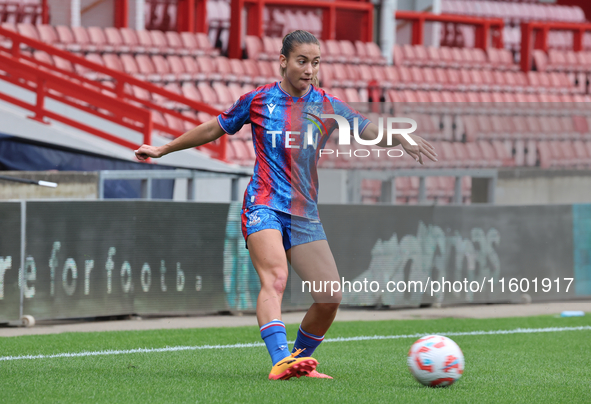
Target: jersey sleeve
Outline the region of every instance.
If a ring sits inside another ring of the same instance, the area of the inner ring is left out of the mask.
[[[250,107],[252,100],[256,94],[254,90],[248,93],[243,95],[229,108],[217,117],[218,122],[220,126],[227,134],[232,135],[236,133],[246,124],[250,123]]]
[[[363,115],[338,98],[331,95],[327,94],[327,97],[333,108],[334,114],[339,115],[343,117],[348,121],[351,128],[355,127],[354,126],[354,119],[358,117],[358,123],[359,133],[360,137],[371,121]]]

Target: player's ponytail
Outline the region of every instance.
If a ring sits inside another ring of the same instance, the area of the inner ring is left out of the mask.
[[[307,31],[303,30],[297,30],[289,33],[283,38],[282,45],[281,54],[288,58],[289,55],[296,46],[304,44],[317,44],[320,48],[320,44],[318,40],[314,35]],[[319,87],[319,81],[317,76],[314,76],[311,81],[314,86]],[[284,77],[286,69],[280,66],[280,71],[281,77]]]

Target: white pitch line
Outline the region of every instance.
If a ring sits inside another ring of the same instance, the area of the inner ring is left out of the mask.
[[[177,347],[153,348],[141,348],[126,350],[116,350],[90,351],[74,353],[64,353],[48,355],[36,355],[8,356],[0,357],[0,361],[4,361],[28,359],[47,359],[56,358],[79,357],[143,353],[170,352],[190,350],[202,350],[221,349],[244,348],[261,347],[266,345],[261,342],[254,343],[243,343],[227,345],[175,346]],[[369,336],[327,338],[323,342],[344,342],[355,341],[418,338],[428,335],[461,336],[496,335],[555,332],[591,330],[591,326],[580,326],[576,327],[560,327],[538,328],[519,328],[511,330],[478,331],[464,332],[447,332],[381,336],[379,335]],[[290,344],[295,341],[289,341]]]

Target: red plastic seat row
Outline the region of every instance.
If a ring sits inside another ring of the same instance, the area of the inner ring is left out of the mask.
[[[514,140],[518,139],[547,140],[581,140],[588,139],[591,135],[589,131],[589,123],[585,117],[575,116],[506,116],[475,115],[477,116],[463,116],[461,120],[464,134],[467,141],[472,141],[485,139]]]
[[[201,82],[196,85],[192,83],[185,83],[181,85],[177,83],[168,83],[163,87],[169,91],[181,95],[190,100],[209,104],[220,110],[224,110],[231,106],[240,96],[253,89],[250,85],[241,86],[236,83],[231,83],[227,85],[218,82],[211,85],[205,82]],[[153,95],[149,92],[141,88],[131,85],[128,89],[126,86],[126,92],[133,95],[140,101],[142,100],[155,102],[160,105],[175,110],[182,111],[187,109],[187,107],[164,98],[156,94]]]
[[[430,107],[434,110],[446,109],[451,110],[445,103],[454,103],[453,108],[457,108],[457,111],[461,110],[462,105],[468,110],[475,114],[481,109],[486,109],[486,113],[496,113],[504,110],[511,111],[515,114],[536,114],[545,109],[551,109],[553,114],[563,109],[571,115],[580,105],[580,110],[588,110],[587,106],[591,101],[591,96],[584,94],[552,93],[521,93],[499,92],[469,92],[425,90],[392,90],[386,92],[386,102],[405,103],[407,107],[412,107],[413,104],[418,103],[417,108]]]
[[[245,166],[252,166],[256,158],[255,154],[252,140],[244,139],[234,136],[229,137],[228,148],[228,160],[237,164]]]
[[[502,49],[489,48],[486,52],[481,49],[475,48],[441,47],[427,47],[420,45],[405,45],[394,45],[393,52],[394,64],[400,66],[421,66],[430,67],[467,68],[508,70],[519,71],[519,66],[514,62],[511,54],[508,50]]]
[[[568,72],[591,72],[591,52],[586,51],[576,52],[571,50],[567,51],[562,51],[554,49],[550,49],[547,55],[543,50],[534,50],[533,54],[534,64],[537,70],[541,72],[549,71]]]
[[[543,141],[537,142],[537,148],[540,167],[545,168],[557,167],[564,168],[587,168],[591,167],[591,142],[584,142],[580,141]]]
[[[372,65],[385,65],[386,63],[377,44],[370,42],[367,43],[359,41],[353,42],[346,40],[328,40],[324,41],[320,40],[321,58],[323,62],[332,63],[350,63],[355,64],[360,63]],[[246,51],[249,59],[271,60],[278,60],[282,47],[282,38],[263,37],[262,39],[255,36],[246,36],[245,41]]]
[[[442,12],[447,13],[476,16],[490,18],[502,18],[513,23],[532,20],[537,21],[550,21],[581,22],[585,22],[585,15],[582,9],[577,6],[573,6],[550,4],[534,4],[523,1],[512,2],[490,1],[458,0],[442,0]]]
[[[23,35],[75,52],[137,53],[191,55],[195,56],[204,54],[214,56],[220,53],[212,47],[207,36],[201,33],[196,34],[187,32],[180,33],[169,31],[165,33],[158,31],[135,30],[127,28],[120,29],[109,27],[104,29],[99,27],[75,27],[42,25],[36,26],[29,24],[17,24],[17,30]]]
[[[499,141],[482,141],[465,143],[459,142],[431,141],[439,153],[438,162],[427,161],[421,168],[479,168],[509,166],[515,166],[515,160],[510,151],[504,143]],[[365,152],[353,152],[366,147],[360,145],[346,146],[340,146],[331,138],[325,148],[335,150],[335,153],[323,154],[320,160],[320,167],[326,168],[352,169],[356,168],[371,169],[407,169],[420,168],[415,160],[406,155],[398,158],[388,157],[383,153],[379,156]],[[339,156],[336,155],[336,150],[339,150]]]
[[[252,83],[258,85],[266,84],[279,79],[278,73],[273,72],[273,67],[270,62],[232,59],[220,56],[212,58],[205,56],[198,57],[170,55],[166,56],[139,54],[134,56],[130,54],[103,54],[89,53],[85,57],[94,62],[112,69],[125,72],[140,78],[155,82],[175,82],[198,81]],[[90,78],[100,80],[106,78],[88,71],[88,69],[76,67],[76,71]]]
[[[555,72],[549,73],[531,72],[527,75],[521,72],[490,70],[448,69],[423,67],[409,67],[403,66],[395,67],[391,66],[384,69],[389,75],[388,80],[396,89],[464,91],[497,92],[521,92],[525,91],[532,92],[546,91],[563,92],[574,92],[578,91],[566,74]]]
[[[326,92],[334,96],[343,101],[350,103],[368,103],[368,95],[367,90],[360,90],[353,88],[339,88],[335,87],[333,88],[323,87]],[[358,109],[365,105],[355,105],[354,107]]]
[[[417,130],[415,133],[428,140],[451,140],[450,133],[446,133],[440,126],[440,117],[439,115],[424,113],[411,113],[409,114],[405,114],[404,117],[414,119],[417,123]],[[382,117],[382,124],[383,128],[387,123],[388,115],[382,116],[380,114],[371,112],[364,114],[370,121],[379,126],[379,118]]]
[[[498,141],[481,141],[464,143],[460,142],[442,142],[431,142],[438,151],[438,162],[428,162],[426,166],[432,166],[436,168],[479,168],[507,166],[514,166],[515,162],[511,154],[502,142]]]
[[[429,204],[436,200],[436,204],[448,204],[453,201],[455,186],[455,178],[451,177],[444,177],[430,176],[425,178],[426,192],[426,198]],[[419,183],[420,183],[419,177],[396,177],[395,181],[396,185],[396,204],[416,204],[418,201]],[[379,203],[382,191],[382,183],[378,180],[372,180],[364,179],[361,185],[361,199],[363,204],[372,204]],[[462,195],[465,200],[470,198],[471,194],[471,177],[462,177]]]
[[[265,8],[263,22],[264,29],[267,35],[283,37],[288,33],[298,29],[304,29],[320,37],[322,29],[322,22],[312,9],[305,13],[302,9],[297,11],[286,9],[284,11],[278,8],[273,9],[271,13],[268,8]]]

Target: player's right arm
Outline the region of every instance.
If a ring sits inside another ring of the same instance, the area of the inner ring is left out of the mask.
[[[215,118],[188,131],[174,140],[162,146],[153,146],[144,144],[139,149],[134,152],[138,160],[143,161],[150,157],[155,158],[159,158],[167,154],[177,151],[200,146],[207,143],[214,141],[226,133],[220,126],[219,121]]]

